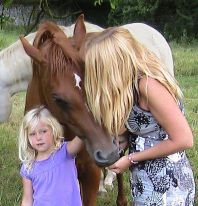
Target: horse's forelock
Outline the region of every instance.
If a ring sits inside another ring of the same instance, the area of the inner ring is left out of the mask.
[[[44,46],[42,52],[43,54],[46,58],[48,62],[49,67],[48,68],[50,71],[51,75],[57,74],[56,75],[60,74],[60,75],[64,73],[65,72],[69,72],[73,70],[78,70],[76,71],[80,72],[80,65],[79,58],[76,58],[76,56],[71,54],[66,56],[63,52],[61,48],[56,43],[55,45],[51,40],[47,41],[42,45]],[[46,49],[45,47],[46,45]]]
[[[46,30],[41,30],[39,31],[38,31],[33,43],[34,47],[38,48],[38,49],[48,40],[52,40],[53,37],[50,31]]]
[[[57,26],[57,25],[51,22],[46,22],[42,24],[41,24],[35,37],[33,45],[37,48],[42,50],[43,56],[47,59],[49,66],[50,72],[52,75],[56,73],[57,74],[62,74],[62,72],[66,72],[73,68],[77,69],[75,70],[80,70],[81,63],[81,59],[79,56],[77,50],[76,52],[70,51],[70,49],[68,46],[68,52],[67,54],[63,53],[63,52],[59,45],[55,44],[53,41],[53,36],[52,31],[56,31],[61,29]],[[67,39],[65,43],[65,45],[70,44],[70,42],[72,46],[72,39]]]
[[[52,33],[60,30],[60,29],[56,24],[52,22],[47,21],[43,23],[39,26],[35,39],[34,38],[34,42],[33,44],[36,48],[40,48],[41,45],[42,47],[42,45],[46,40],[51,39],[53,38],[53,34]]]

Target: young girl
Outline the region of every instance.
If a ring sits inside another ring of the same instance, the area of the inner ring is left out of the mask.
[[[61,125],[58,122],[45,107],[41,106],[26,113],[21,125],[19,139],[19,157],[23,164],[21,168],[20,173],[23,179],[23,194],[21,206],[82,206],[75,162],[75,156],[83,146],[83,142],[77,137],[69,142],[63,142],[63,133]]]
[[[106,127],[110,134],[118,135],[125,125],[127,130],[130,132],[129,147],[130,154],[123,157],[114,164],[108,168],[115,172],[119,173],[123,172],[130,167],[131,175],[131,186],[134,205],[137,206],[155,205],[162,206],[193,206],[195,191],[195,185],[192,171],[184,150],[193,146],[193,136],[191,130],[183,113],[182,94],[180,89],[175,79],[167,72],[165,68],[156,56],[137,41],[127,30],[117,27],[108,29],[89,38],[84,45],[85,57],[85,89],[87,97],[88,105],[97,121],[101,123]]]

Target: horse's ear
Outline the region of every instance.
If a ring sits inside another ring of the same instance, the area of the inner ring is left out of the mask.
[[[83,41],[84,41],[86,33],[86,29],[84,21],[84,14],[81,14],[77,19],[74,30],[73,38],[74,37],[76,49],[77,48],[79,49],[81,46]]]
[[[19,37],[23,46],[23,47],[27,54],[29,56],[36,61],[40,63],[45,63],[46,61],[39,50],[30,44],[24,37],[21,36]]]

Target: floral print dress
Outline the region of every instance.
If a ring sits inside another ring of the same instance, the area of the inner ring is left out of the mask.
[[[192,170],[188,160],[184,151],[181,151],[163,158],[156,159],[147,161],[141,162],[135,165],[130,168],[131,172],[131,190],[133,198],[133,202],[135,206],[193,206],[194,199],[195,193],[195,185]],[[126,126],[131,133],[129,140],[129,153],[138,152],[147,149],[151,147],[168,138],[168,136],[161,126],[157,122],[151,113],[146,111],[135,105],[131,112],[128,120]]]

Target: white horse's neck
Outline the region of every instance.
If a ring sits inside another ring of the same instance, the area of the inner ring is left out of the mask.
[[[31,60],[29,56],[26,54],[20,41],[21,40],[17,40],[16,42],[0,52],[0,89],[3,88],[7,90],[10,94],[11,96],[15,93],[26,90],[27,88],[28,83],[31,78],[32,74]],[[32,43],[33,39],[34,39],[35,33],[31,33],[26,37],[28,41]]]
[[[27,87],[30,80],[32,76],[32,70],[31,61],[30,57],[26,54],[20,41],[16,41],[16,42],[0,52],[0,122],[4,122],[5,121],[9,118],[11,111],[12,107],[11,98],[12,95],[21,91],[27,90]],[[31,43],[34,38],[35,34],[35,33],[32,33],[26,37]]]

